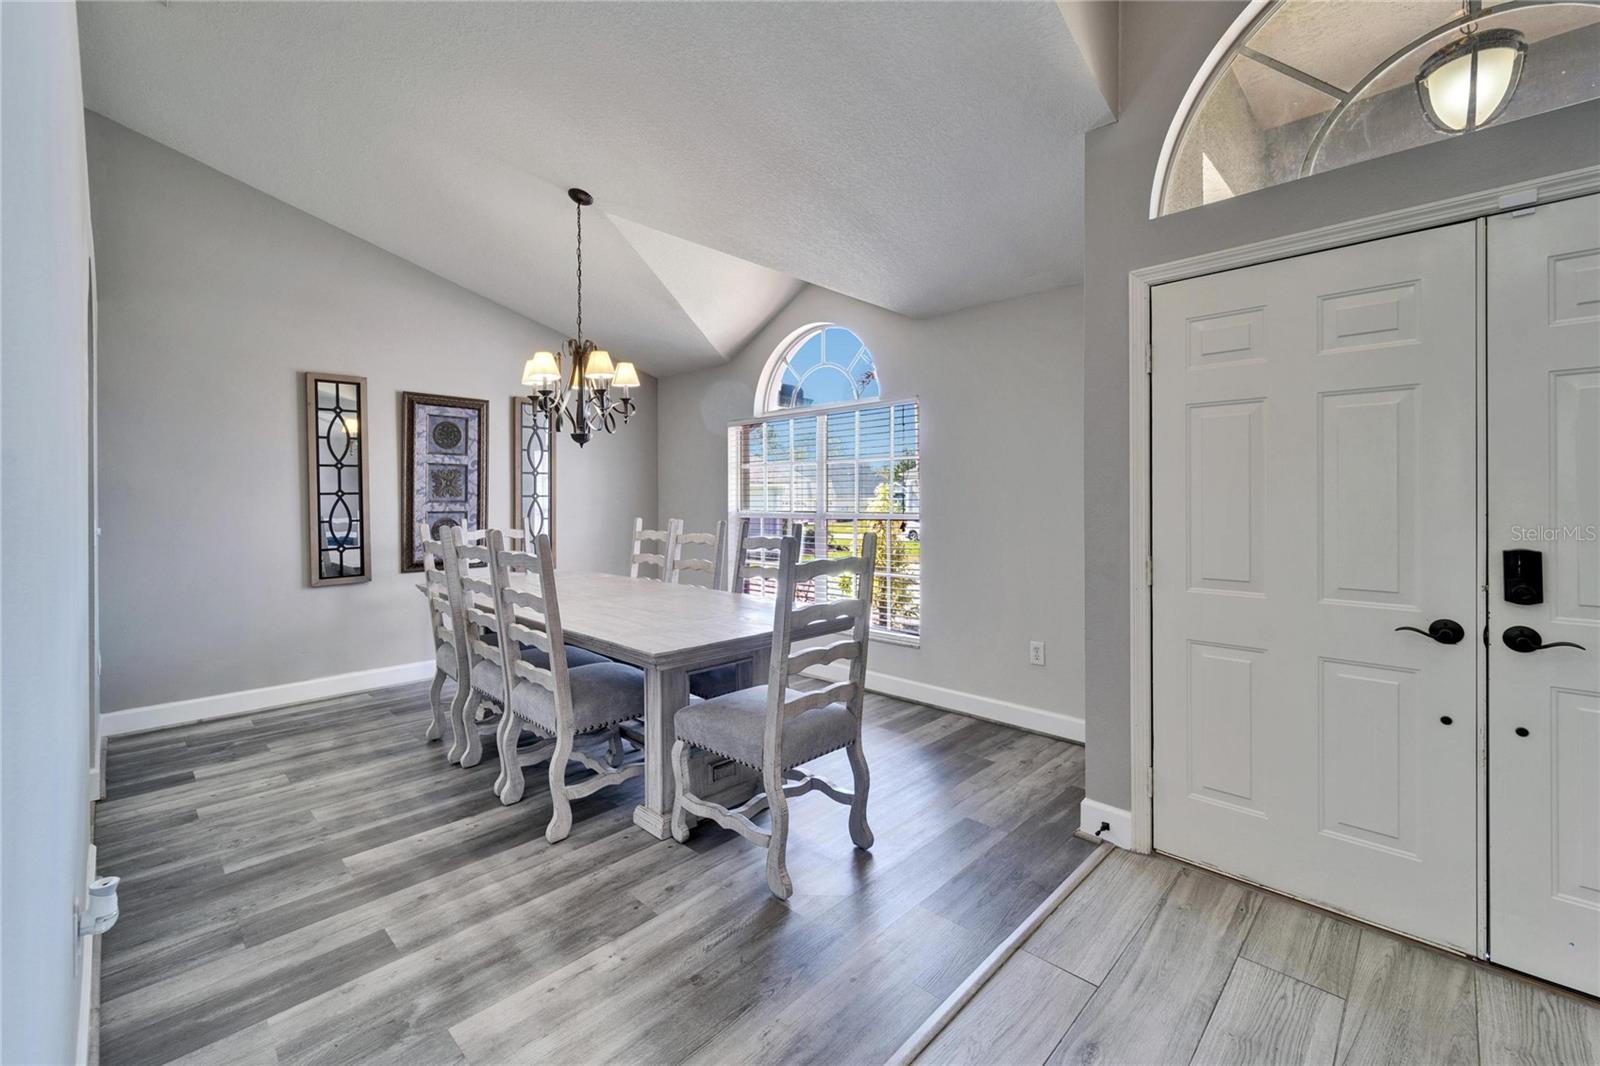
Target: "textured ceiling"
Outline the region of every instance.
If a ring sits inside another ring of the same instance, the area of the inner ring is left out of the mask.
[[[925,315],[1079,281],[1082,255],[1082,134],[1110,114],[1056,4],[610,3],[93,3],[79,4],[87,107],[459,284],[557,329],[569,330],[573,311],[573,209],[563,190],[582,185],[598,199],[585,216],[585,332],[650,373],[670,373],[725,360],[807,281],[910,315]]]

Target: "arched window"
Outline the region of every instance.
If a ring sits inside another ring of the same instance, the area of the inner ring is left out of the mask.
[[[872,354],[854,331],[836,325],[820,324],[807,327],[791,337],[775,354],[765,373],[757,414],[788,408],[831,405],[871,400],[882,395]]]
[[[1327,3],[1320,0],[1259,0],[1249,6],[1207,58],[1174,117],[1157,166],[1149,213],[1153,218],[1344,166],[1600,97],[1600,7],[1591,0],[1466,0]]]
[[[870,532],[877,542],[872,617],[874,636],[915,644],[921,633],[922,531],[920,508],[919,406],[915,400],[886,401],[872,354],[859,336],[843,326],[820,322],[795,331],[772,354],[758,383],[754,417],[729,428],[729,511],[748,535],[796,535],[801,539],[801,559],[859,554]],[[751,577],[740,591],[771,594],[776,590],[771,579]],[[801,595],[855,596],[854,589],[802,589]],[[828,577],[817,580],[829,584],[849,579]]]

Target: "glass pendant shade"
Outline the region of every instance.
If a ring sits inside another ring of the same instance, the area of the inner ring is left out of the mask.
[[[615,387],[627,388],[638,387],[640,383],[634,364],[628,361],[616,363],[615,374],[611,383]]]
[[[536,388],[545,388],[560,380],[561,374],[559,364],[554,353],[547,351],[539,351],[526,361],[522,378],[522,384]]]
[[[1483,127],[1498,118],[1514,94],[1521,72],[1526,46],[1522,35],[1514,30],[1504,29],[1472,34],[1442,49],[1424,63],[1416,79],[1416,85],[1422,107],[1431,124],[1443,132],[1453,134]]]

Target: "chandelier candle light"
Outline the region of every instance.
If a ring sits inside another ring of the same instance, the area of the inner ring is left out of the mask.
[[[592,431],[597,428],[608,434],[616,431],[620,414],[622,424],[627,424],[635,407],[629,393],[640,384],[634,364],[626,361],[613,365],[610,354],[583,337],[582,294],[582,208],[594,204],[591,194],[574,187],[567,192],[577,207],[577,303],[576,336],[567,340],[562,351],[570,366],[570,376],[563,373],[563,357],[548,351],[537,351],[526,361],[521,382],[533,390],[530,399],[538,412],[552,419],[558,433],[570,426],[570,437],[581,447],[591,439]],[[613,387],[622,393],[617,399],[608,399],[608,393]],[[565,390],[557,390],[564,377],[568,380]]]

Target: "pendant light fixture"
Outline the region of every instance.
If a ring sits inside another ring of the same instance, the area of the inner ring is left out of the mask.
[[[574,187],[567,194],[576,206],[577,264],[577,311],[575,336],[566,341],[561,355],[548,351],[537,351],[526,361],[521,382],[533,390],[530,397],[536,411],[553,420],[557,432],[567,431],[580,448],[588,442],[596,429],[609,434],[628,421],[635,408],[630,390],[640,384],[634,365],[626,361],[614,364],[608,351],[601,349],[583,336],[582,293],[582,208],[594,204],[591,194]],[[607,394],[614,388],[622,394],[613,400]],[[570,364],[570,372],[563,373],[563,362]]]
[[[1477,31],[1472,24],[1463,28],[1464,36],[1439,50],[1423,63],[1415,82],[1421,106],[1430,123],[1443,133],[1456,134],[1482,128],[1500,117],[1518,86],[1527,49],[1522,33],[1506,28]]]

